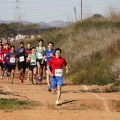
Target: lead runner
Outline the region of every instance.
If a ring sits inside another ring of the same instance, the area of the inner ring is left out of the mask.
[[[51,78],[51,86],[53,91],[56,91],[57,89],[57,96],[56,105],[57,105],[61,104],[59,102],[61,95],[61,89],[63,85],[63,64],[66,68],[66,73],[68,73],[69,72],[67,63],[65,59],[66,58],[61,57],[61,49],[60,48],[56,48],[55,50],[55,54],[56,56],[52,58],[51,59],[48,64],[47,67],[48,70],[50,74]],[[52,66],[52,73],[50,70],[50,66]]]

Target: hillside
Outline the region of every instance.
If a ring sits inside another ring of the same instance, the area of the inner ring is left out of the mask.
[[[69,76],[65,76],[75,84],[97,84],[102,85],[114,82],[119,74],[120,64],[120,53],[119,55],[120,47],[120,22],[104,21],[99,20],[95,21],[90,20],[86,20],[86,21],[76,23],[76,24],[60,29],[51,30],[43,34],[42,37],[45,41],[47,43],[48,41],[52,41],[55,43],[55,47],[59,47],[63,50],[62,54],[67,60],[69,65],[70,71],[70,72]],[[35,41],[33,41],[34,45],[37,45],[36,39]]]

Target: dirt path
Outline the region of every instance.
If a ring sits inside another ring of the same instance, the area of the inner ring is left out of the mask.
[[[74,120],[72,119],[81,120],[119,120],[120,118],[120,113],[115,110],[112,103],[113,100],[120,100],[120,93],[96,93],[84,92],[80,92],[80,89],[91,89],[91,86],[83,86],[85,85],[80,86],[66,85],[63,87],[61,101],[61,106],[57,106],[55,105],[56,95],[54,95],[50,92],[47,91],[47,87],[45,79],[41,84],[42,85],[31,85],[30,81],[25,81],[24,84],[20,84],[20,81],[16,78],[13,85],[9,84],[10,81],[5,79],[1,80],[0,81],[0,85],[4,91],[10,92],[14,94],[12,95],[0,95],[0,98],[16,98],[21,100],[25,100],[28,99],[32,101],[37,101],[41,103],[41,105],[36,107],[34,107],[29,110],[18,110],[10,112],[7,112],[0,110],[0,120],[39,120],[37,119],[46,120],[62,120],[60,119],[69,120]],[[93,89],[93,87],[95,88],[99,86],[92,86]]]

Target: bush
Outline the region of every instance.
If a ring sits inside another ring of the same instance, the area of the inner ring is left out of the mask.
[[[110,87],[111,88],[106,89],[105,92],[120,92],[120,80],[116,80]]]

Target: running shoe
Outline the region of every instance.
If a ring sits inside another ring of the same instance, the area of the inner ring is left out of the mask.
[[[59,105],[59,100],[56,100],[56,105]]]
[[[1,79],[3,79],[2,75],[0,78]]]
[[[42,82],[42,78],[40,78],[39,77],[38,82]]]
[[[10,84],[13,84],[13,82],[10,82]]]
[[[48,91],[50,92],[51,91],[51,87],[48,87]]]

